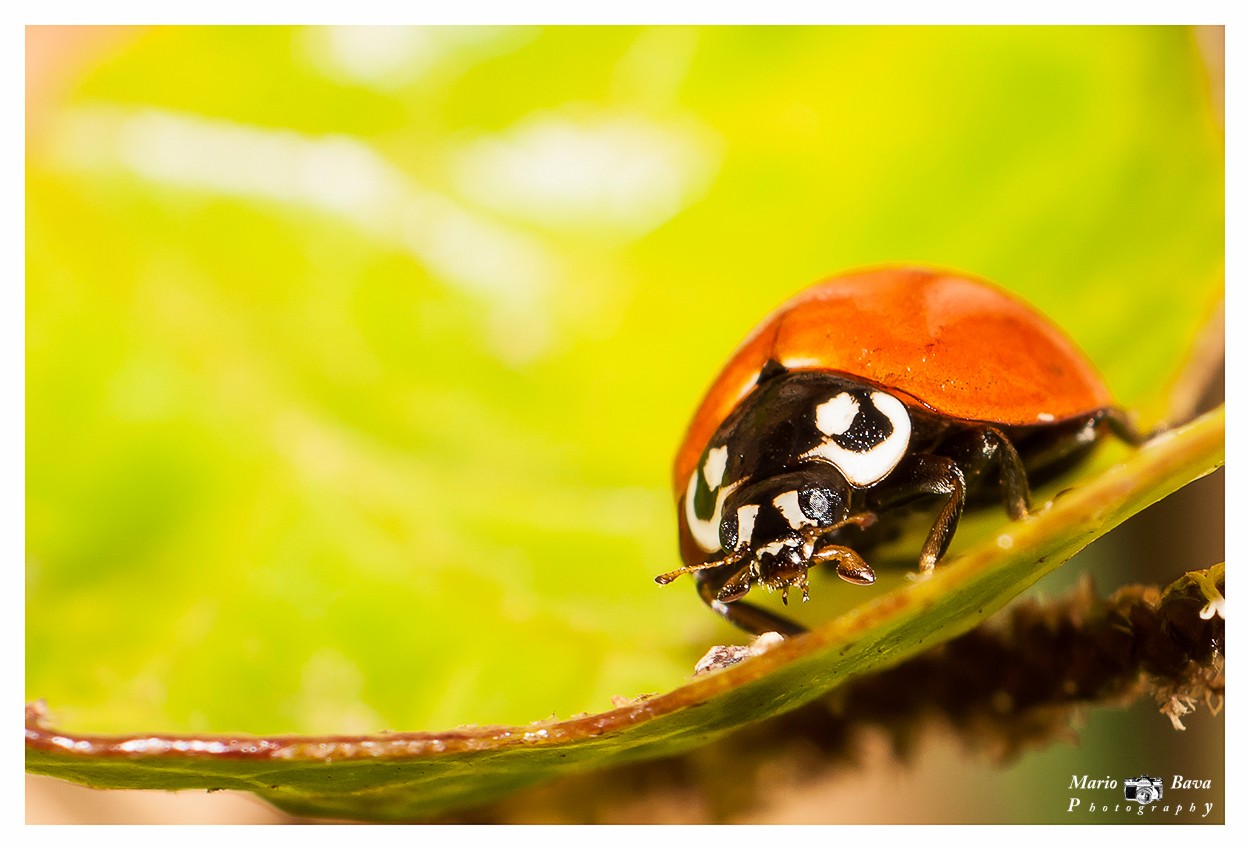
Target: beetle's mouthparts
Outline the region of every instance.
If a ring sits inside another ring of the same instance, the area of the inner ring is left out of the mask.
[[[809,588],[807,574],[805,570],[800,576],[772,577],[767,580],[760,580],[760,584],[770,591],[781,590],[783,605],[788,605],[788,591],[793,588],[801,590],[803,602],[807,602],[809,598]]]
[[[774,552],[761,552],[758,556],[757,582],[769,591],[782,590],[783,604],[788,604],[788,590],[793,587],[802,589],[804,602],[808,597],[808,568],[810,564],[804,544],[786,545]]]

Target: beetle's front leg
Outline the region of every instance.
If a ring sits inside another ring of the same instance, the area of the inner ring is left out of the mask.
[[[890,485],[873,492],[869,498],[875,511],[880,511],[901,505],[925,495],[938,495],[946,497],[921,552],[919,566],[923,572],[931,571],[946,551],[953,537],[966,500],[966,485],[964,475],[958,464],[949,458],[936,455],[918,454],[905,459],[891,476]]]
[[[812,550],[810,558],[812,565],[824,563],[832,563],[838,577],[850,583],[860,585],[872,585],[876,579],[875,572],[855,550],[847,546],[832,544],[816,549],[815,547],[822,538],[844,527],[851,526],[863,529],[875,524],[877,520],[876,514],[869,512],[860,512],[828,526],[803,528],[799,532],[804,538],[805,547]]]
[[[855,550],[845,546],[830,544],[814,552],[811,559],[812,564],[833,563],[835,571],[839,578],[856,585],[872,585],[876,579],[875,572]]]

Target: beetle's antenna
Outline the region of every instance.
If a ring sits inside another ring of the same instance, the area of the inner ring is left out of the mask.
[[[681,575],[692,572],[733,564],[743,559],[747,553],[747,549],[743,548],[732,553],[721,559],[692,565],[687,565],[673,571],[655,577],[656,584],[667,585]]]

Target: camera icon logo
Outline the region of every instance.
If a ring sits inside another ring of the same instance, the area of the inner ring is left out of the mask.
[[[1160,777],[1149,777],[1146,773],[1136,778],[1125,778],[1123,785],[1125,800],[1134,801],[1140,804],[1147,804],[1155,802],[1162,798],[1163,781]]]

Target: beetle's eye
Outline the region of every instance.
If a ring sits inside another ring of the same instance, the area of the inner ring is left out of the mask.
[[[724,516],[720,525],[720,541],[722,548],[725,552],[733,552],[738,545],[739,527],[738,517],[736,513],[732,513]]]
[[[799,492],[799,506],[805,516],[814,521],[819,525],[830,525],[839,519],[835,515],[842,508],[841,501],[833,491],[827,488],[805,488]]]

